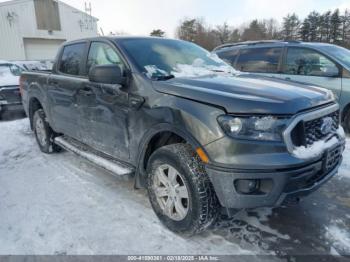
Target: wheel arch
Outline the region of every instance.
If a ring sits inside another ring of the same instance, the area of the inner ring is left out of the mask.
[[[39,110],[37,109],[42,109],[44,110],[42,102],[38,98],[34,96],[29,99],[29,117],[28,115],[30,122],[30,126],[33,131],[33,118],[35,111]]]
[[[163,146],[171,144],[180,143],[186,143],[190,145],[195,153],[197,148],[202,148],[200,144],[192,135],[187,132],[182,130],[178,127],[168,124],[162,124],[155,126],[149,131],[145,134],[139,147],[140,149],[138,153],[137,160],[137,168],[135,174],[135,187],[140,188],[145,187],[147,178],[146,167],[147,169],[148,160],[154,151]]]

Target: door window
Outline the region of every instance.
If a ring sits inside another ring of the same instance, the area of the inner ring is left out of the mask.
[[[219,52],[217,54],[221,59],[233,66],[234,66],[235,61],[237,57],[239,49],[234,49],[232,50],[231,50]]]
[[[74,75],[80,75],[80,69],[82,64],[85,46],[85,43],[78,43],[80,44],[75,44],[69,45],[64,47],[59,68],[59,71],[65,74]]]
[[[92,42],[91,45],[88,56],[87,65],[87,71],[88,73],[91,68],[91,67],[99,65],[112,65],[110,64],[119,65],[123,70],[123,64],[119,56],[111,47],[111,46],[105,43],[99,42]]]
[[[284,73],[294,75],[317,76],[329,77],[332,76],[339,76],[339,70],[336,64],[323,55],[313,50],[305,48],[288,48],[286,60],[284,68]]]
[[[282,52],[282,48],[250,48],[248,49],[242,49],[235,67],[237,70],[245,72],[270,73],[278,73],[278,68],[279,62]]]

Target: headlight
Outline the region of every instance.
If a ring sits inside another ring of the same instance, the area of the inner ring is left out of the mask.
[[[252,140],[273,141],[282,141],[282,134],[288,123],[288,119],[284,118],[279,118],[271,116],[261,117],[238,117],[227,115],[223,115],[218,117],[218,122],[226,134],[230,136],[235,138]]]

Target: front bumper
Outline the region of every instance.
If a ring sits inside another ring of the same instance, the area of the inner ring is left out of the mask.
[[[306,164],[291,168],[283,169],[266,170],[264,165],[264,169],[235,169],[207,165],[206,170],[213,185],[221,205],[227,208],[231,208],[240,209],[245,208],[268,207],[280,206],[287,202],[293,198],[298,198],[307,195],[316,190],[336,174],[342,161],[341,154],[345,147],[345,141],[341,141],[336,145],[328,150],[317,160],[311,163]],[[237,191],[235,185],[235,181],[241,179],[249,179],[265,181],[271,181],[272,185],[268,192],[256,194],[243,194]],[[337,156],[331,159],[330,155],[332,155],[337,151]],[[333,161],[331,166],[329,166],[329,161]],[[258,162],[254,168],[259,168]]]

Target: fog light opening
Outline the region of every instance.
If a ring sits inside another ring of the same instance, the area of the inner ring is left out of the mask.
[[[234,181],[234,186],[237,192],[241,194],[250,195],[262,195],[267,194],[271,192],[273,187],[273,183],[272,179],[238,179]]]
[[[258,179],[239,179],[235,181],[235,187],[237,191],[238,192],[242,194],[253,194],[259,192],[260,184],[260,180]]]

